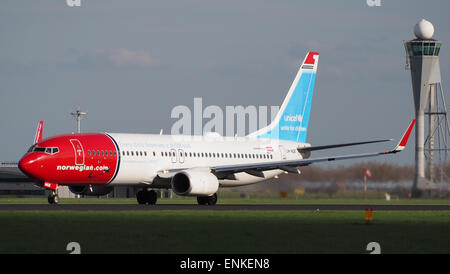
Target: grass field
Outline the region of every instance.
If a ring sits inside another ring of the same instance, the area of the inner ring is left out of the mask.
[[[80,242],[82,253],[337,253],[368,253],[365,248],[369,242],[379,242],[382,253],[450,253],[450,211],[375,211],[373,223],[366,224],[363,211],[219,211],[207,210],[167,211],[163,210],[139,211],[48,211],[0,211],[0,253],[68,253],[65,248],[69,242]],[[239,194],[223,193],[219,199],[219,204],[353,204],[376,205],[392,204],[397,205],[450,205],[450,199],[400,199],[394,197],[391,201],[387,201],[380,195],[372,195],[365,199],[361,196],[343,195],[330,198],[324,195],[310,195],[282,198],[276,195],[252,195],[241,198]],[[135,199],[81,198],[83,199],[61,199],[62,204],[137,204]],[[47,198],[6,198],[2,197],[0,204],[47,204]],[[159,199],[158,204],[196,204],[196,198],[176,197],[172,199]]]
[[[450,213],[446,211],[397,211],[393,212],[385,211],[374,212],[374,221],[370,224],[365,223],[364,212],[354,211],[173,211],[89,211],[85,212],[73,211],[17,211],[13,212],[0,212],[0,253],[68,253],[65,246],[72,241],[80,243],[82,253],[367,253],[366,248],[367,244],[374,241],[380,243],[382,253],[450,253]]]

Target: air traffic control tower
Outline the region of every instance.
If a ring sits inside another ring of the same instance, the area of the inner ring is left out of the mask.
[[[449,134],[449,129],[447,117],[447,110],[442,89],[439,56],[439,54],[442,43],[433,39],[434,27],[429,21],[423,19],[415,25],[414,32],[416,39],[404,42],[407,55],[407,64],[406,69],[411,70],[412,87],[414,100],[416,120],[415,139],[415,175],[412,190],[412,195],[416,197],[419,196],[423,189],[429,189],[437,186],[433,183],[438,180],[436,173],[441,177],[444,176],[443,172],[436,172],[440,170],[436,166],[436,162],[441,161],[446,162],[448,149],[447,143]],[[427,134],[424,133],[427,128]],[[427,168],[427,174],[424,173]]]

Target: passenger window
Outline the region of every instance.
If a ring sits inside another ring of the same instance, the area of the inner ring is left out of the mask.
[[[88,155],[91,156],[91,152],[92,151],[88,150]]]

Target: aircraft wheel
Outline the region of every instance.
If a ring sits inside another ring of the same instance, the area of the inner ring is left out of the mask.
[[[142,191],[138,191],[136,194],[136,196],[138,204],[143,204],[147,203],[145,201],[145,196],[144,198],[145,194],[144,191],[140,190]]]
[[[211,196],[207,197],[207,204],[210,205],[216,205],[218,198],[217,199],[217,195],[216,193]]]
[[[208,197],[198,196],[197,197],[197,201],[199,205],[206,205],[207,203],[207,201]]]
[[[54,194],[50,194],[48,197],[48,203],[51,204],[58,204],[59,202],[59,196]]]
[[[152,205],[156,204],[157,199],[157,195],[156,191],[152,190],[146,193],[147,199],[146,198],[147,204],[148,202],[151,206]]]
[[[138,204],[148,204],[152,205],[156,204],[157,199],[157,195],[156,191],[152,190],[149,191],[145,190],[140,190],[136,195],[136,199],[137,197]]]

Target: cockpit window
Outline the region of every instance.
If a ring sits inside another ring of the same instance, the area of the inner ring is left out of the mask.
[[[30,152],[44,152],[48,154],[55,154],[59,152],[59,149],[56,147],[41,147],[33,146],[27,151]]]

